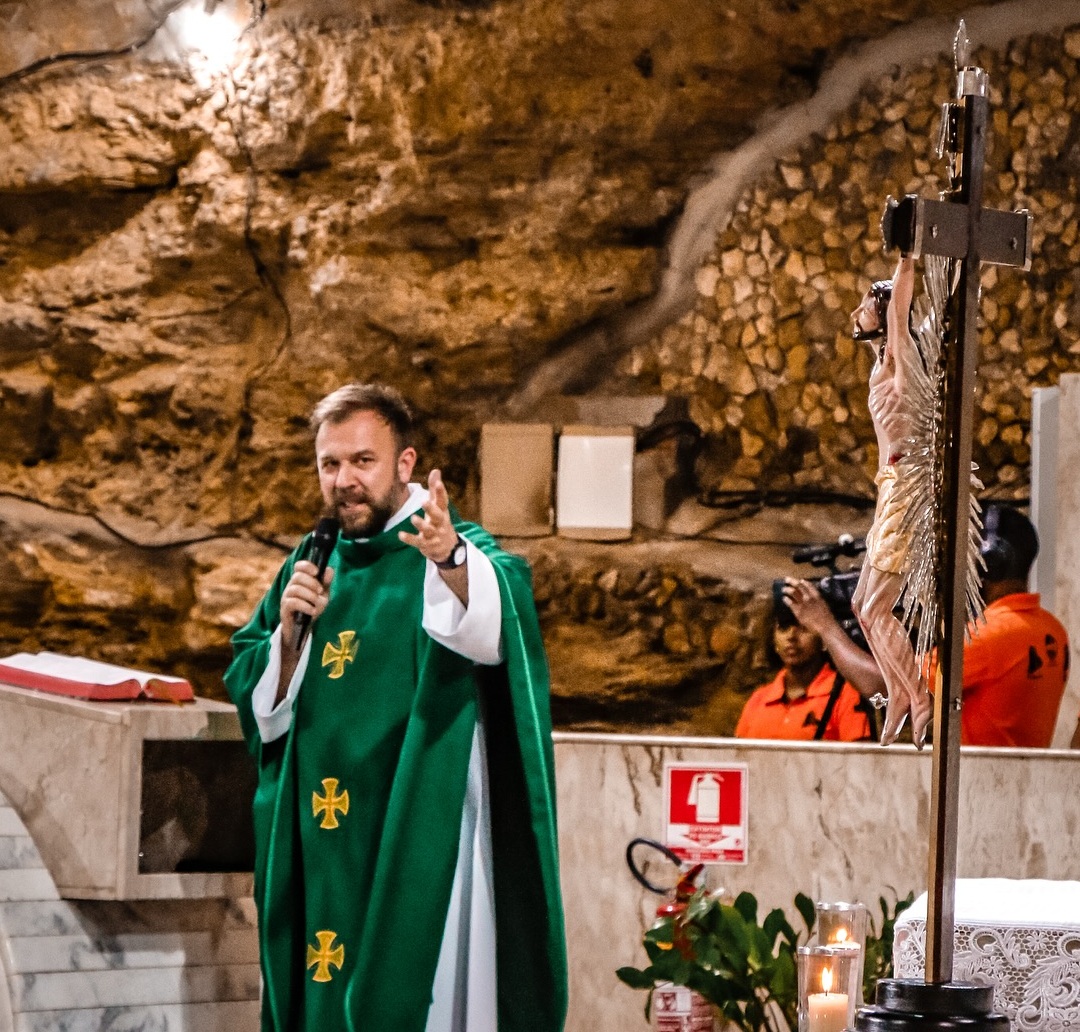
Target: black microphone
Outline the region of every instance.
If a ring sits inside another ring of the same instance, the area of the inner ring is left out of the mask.
[[[320,519],[313,533],[305,559],[318,567],[318,578],[321,583],[326,570],[329,559],[338,538],[340,527],[338,520],[332,517],[325,517]],[[295,616],[294,647],[299,653],[312,620],[311,614],[300,613]]]

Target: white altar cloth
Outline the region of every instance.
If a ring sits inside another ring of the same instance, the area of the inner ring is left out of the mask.
[[[957,879],[955,901],[954,980],[995,986],[995,1009],[1009,1018],[1013,1032],[1073,1032],[1080,1027],[1080,882],[1068,881],[995,879]],[[925,968],[925,941],[927,896],[924,892],[895,922],[894,971],[897,978],[923,979]]]

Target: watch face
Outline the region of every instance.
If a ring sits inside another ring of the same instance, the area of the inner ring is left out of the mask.
[[[436,566],[442,569],[454,569],[464,564],[466,560],[467,550],[464,541],[460,540],[446,560],[436,562]]]

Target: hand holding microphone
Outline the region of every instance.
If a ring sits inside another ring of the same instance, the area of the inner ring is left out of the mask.
[[[334,570],[326,568],[339,533],[339,523],[335,518],[327,517],[320,520],[311,539],[305,559],[297,563],[292,576],[282,596],[280,616],[284,634],[292,631],[292,644],[296,652],[300,652],[312,621],[325,610],[328,600],[328,589],[333,577]]]

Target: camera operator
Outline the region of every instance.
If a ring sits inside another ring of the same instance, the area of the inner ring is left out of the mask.
[[[1059,709],[1069,675],[1069,639],[1064,625],[1040,605],[1040,595],[1028,591],[1029,574],[1039,551],[1038,533],[1029,518],[1010,506],[993,502],[984,510],[984,542],[980,552],[985,566],[982,589],[985,603],[984,619],[974,626],[964,649],[961,721],[961,744],[1029,748],[1049,748],[1052,742]]]
[[[752,692],[744,707],[735,731],[736,737],[799,740],[858,741],[872,738],[870,722],[861,708],[860,695],[868,697],[884,689],[884,681],[874,659],[850,639],[815,586],[806,580],[787,578],[774,608],[773,648],[782,666],[775,679]]]

